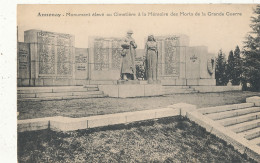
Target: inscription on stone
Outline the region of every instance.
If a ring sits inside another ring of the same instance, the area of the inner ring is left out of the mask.
[[[179,37],[177,36],[168,36],[166,37],[156,37],[156,39],[158,47],[158,74],[164,76],[170,76],[177,77],[179,76],[180,66],[180,52]]]
[[[172,40],[168,41],[169,40],[165,41],[165,75],[168,75],[179,76],[179,60],[180,56],[179,47],[176,46],[177,42],[176,40]]]
[[[42,31],[37,33],[38,48],[39,60],[39,74],[44,75],[48,75],[68,76],[72,75],[72,36],[68,34],[63,34],[50,32]]]
[[[77,70],[82,71],[86,71],[87,69],[88,57],[83,55],[84,54],[79,54],[79,55],[75,57],[76,67]]]
[[[38,43],[46,44],[50,44],[64,46],[72,46],[72,39],[71,35],[67,34],[54,33],[52,32],[41,31],[40,33],[39,31],[37,37]]]
[[[121,57],[122,47],[121,49],[122,40],[113,40],[112,43],[112,69],[120,69],[121,65]]]
[[[101,40],[97,40],[96,42],[95,40],[94,47],[94,63],[95,61],[94,66],[95,70],[101,71],[102,70],[108,70],[109,66],[109,49],[107,45],[108,45],[107,41]]]
[[[56,38],[55,34],[54,34],[50,32],[46,32],[40,31],[42,32],[38,32],[37,39],[38,39],[38,43],[45,44],[50,44],[48,45],[55,44],[56,44]]]
[[[71,60],[71,48],[67,46],[57,46],[57,74],[60,75],[70,75],[71,73],[72,68],[71,63],[72,65]]]
[[[94,41],[94,69],[98,71],[107,70],[111,70],[111,69],[115,70],[119,70],[121,66],[121,53],[122,51],[121,44],[123,40],[120,38],[96,38]]]
[[[54,45],[38,44],[39,63],[39,73],[42,74],[55,74],[55,47]]]
[[[19,73],[18,71],[19,78],[29,78],[29,54],[30,56],[29,51],[29,44],[25,43],[18,43],[18,69]]]

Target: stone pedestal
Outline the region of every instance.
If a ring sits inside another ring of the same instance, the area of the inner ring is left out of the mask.
[[[121,85],[124,84],[140,84],[140,81],[136,80],[126,80],[128,81],[124,80],[119,80],[118,79],[117,84]]]

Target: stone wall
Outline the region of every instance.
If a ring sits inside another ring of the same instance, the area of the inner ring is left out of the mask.
[[[64,85],[83,85],[88,83],[88,81],[111,81],[120,79],[121,57],[121,45],[124,38],[106,37],[89,37],[89,48],[75,48],[74,43],[75,39],[73,35],[37,30],[27,30],[24,35],[24,43],[18,43],[18,63],[17,61],[18,67],[18,86],[41,86]],[[189,47],[189,37],[185,35],[168,35],[166,36],[154,36],[158,44],[158,78],[162,81],[167,79],[166,83],[173,85],[215,85],[215,63],[209,64],[214,55],[208,53],[207,46]],[[142,58],[145,54],[144,49],[136,49],[137,54],[136,55],[140,59],[135,62],[142,65]],[[212,74],[208,72],[211,70]]]
[[[97,37],[90,37],[89,40],[89,44],[90,64],[90,79],[93,80],[118,80],[120,77],[121,57],[121,44],[123,40],[123,38],[115,38],[109,37],[111,38]]]
[[[21,43],[23,42],[19,43],[18,44],[18,51],[17,55],[18,53],[17,60],[17,77],[20,78],[26,79],[30,79],[30,44],[26,43]]]
[[[25,44],[30,53],[28,62],[30,63],[28,70],[30,75],[24,76],[19,74],[24,74],[19,72],[18,81],[18,85],[27,86],[55,85],[69,85],[73,84],[74,74],[75,69],[74,68],[75,49],[74,44],[74,36],[67,34],[57,33],[45,31],[37,30],[29,30],[25,31],[24,38],[24,43],[18,43],[18,49],[19,67],[22,63],[22,59],[24,55]]]
[[[38,57],[36,61],[36,65],[39,69],[38,70],[39,74],[34,78],[45,77],[57,77],[72,78],[73,72],[74,45],[74,36],[67,34],[56,33],[44,31],[34,30],[28,30],[30,31],[25,31],[25,40],[23,40],[27,43],[32,43],[36,45],[36,50],[38,50],[34,53],[30,54]]]
[[[186,51],[186,47],[189,46],[189,37],[185,35],[169,35],[167,36],[155,36],[158,46],[158,73],[159,79],[169,79],[184,78],[185,74],[185,61],[184,59]]]

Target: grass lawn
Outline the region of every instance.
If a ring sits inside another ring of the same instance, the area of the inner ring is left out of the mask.
[[[178,94],[176,94],[165,96],[151,97],[129,98],[103,98],[81,99],[65,100],[49,101],[33,102],[18,101],[17,107],[18,107],[19,116],[18,119],[27,119],[45,117],[56,116],[79,117],[83,117],[95,115],[107,114],[123,112],[135,111],[151,109],[156,109],[166,107],[169,105],[178,103],[183,102],[196,105],[199,108],[211,106],[225,105],[230,104],[246,102],[245,101],[247,97],[256,96],[260,96],[260,92],[244,92],[237,91],[233,92],[209,93]]]
[[[51,162],[119,162],[125,163],[136,162],[163,162],[167,163],[174,162],[218,162],[222,163],[227,162],[255,162],[246,156],[239,153],[223,141],[208,133],[202,128],[186,119],[183,119],[178,117],[165,118],[157,120],[152,120],[123,125],[118,125],[102,128],[65,132],[57,132],[46,130],[31,132],[18,133],[18,160],[20,163]]]

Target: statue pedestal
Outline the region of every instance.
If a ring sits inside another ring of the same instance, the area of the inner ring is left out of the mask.
[[[126,84],[140,84],[140,81],[138,80],[117,80],[117,84],[119,85]]]
[[[163,95],[162,89],[162,85],[158,84],[118,84],[116,85],[99,85],[98,87],[100,91],[102,91],[110,97],[122,98],[133,97],[141,97],[152,96],[156,96]]]

